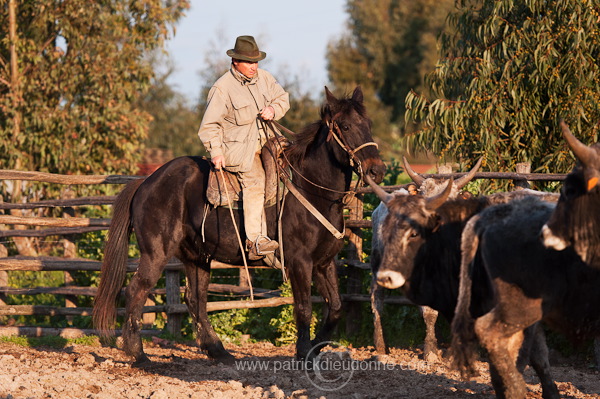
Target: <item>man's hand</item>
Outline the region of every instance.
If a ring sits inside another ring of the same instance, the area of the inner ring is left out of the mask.
[[[217,156],[212,158],[211,161],[216,169],[218,170],[223,168],[224,166],[224,157],[223,155],[219,155]]]
[[[268,106],[261,110],[259,115],[260,115],[262,119],[268,121],[273,119],[275,115],[275,112],[273,107],[272,106]]]

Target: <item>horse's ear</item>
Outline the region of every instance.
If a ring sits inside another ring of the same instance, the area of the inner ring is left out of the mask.
[[[362,90],[360,86],[357,86],[354,91],[352,96],[352,100],[361,103],[363,102],[363,94]]]
[[[334,103],[337,102],[337,99],[329,89],[325,86],[326,99],[328,104]]]

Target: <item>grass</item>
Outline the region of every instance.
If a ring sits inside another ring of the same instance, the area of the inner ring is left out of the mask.
[[[58,336],[29,337],[23,336],[10,336],[0,337],[0,343],[10,343],[25,347],[48,347],[57,349],[61,349],[71,345],[77,345],[100,346],[100,342],[98,336],[86,336],[88,335],[76,338],[65,338]]]
[[[82,345],[98,347],[103,346],[100,337],[93,335],[85,335],[77,338],[65,338],[58,336],[26,337],[27,336],[0,336],[0,343],[9,343],[24,347],[34,348],[45,347],[56,349],[63,349],[72,345]],[[167,332],[163,332],[156,335],[157,337],[171,342],[175,342],[183,344],[194,345],[195,340],[188,338],[179,336],[175,336]],[[148,342],[152,342],[152,337],[143,336],[141,340]]]

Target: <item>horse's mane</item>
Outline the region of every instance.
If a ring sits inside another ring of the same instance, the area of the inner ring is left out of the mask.
[[[323,122],[321,121],[316,121],[303,128],[299,133],[294,134],[291,138],[292,141],[290,146],[286,148],[285,152],[287,160],[294,164],[298,164],[302,162],[309,146],[314,142]]]
[[[295,134],[291,137],[292,143],[285,151],[289,161],[295,164],[301,163],[305,156],[307,151],[315,141],[322,126],[326,124],[326,115],[332,115],[335,121],[341,115],[349,115],[353,109],[361,118],[367,118],[366,109],[363,103],[353,100],[351,96],[346,95],[343,99],[339,99],[334,104],[328,103],[324,104],[320,110],[320,120],[312,123],[303,128],[300,132]]]

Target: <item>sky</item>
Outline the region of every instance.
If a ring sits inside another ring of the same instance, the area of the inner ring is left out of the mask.
[[[251,1],[229,0],[191,0],[191,8],[178,23],[174,37],[167,42],[166,46],[175,69],[168,82],[179,92],[183,94],[193,103],[197,102],[202,82],[198,72],[202,69],[206,54],[217,45],[223,45],[221,53],[224,59],[229,62],[226,51],[234,47],[236,37],[242,35],[253,35],[256,39],[260,50],[267,52],[267,58],[258,65],[268,70],[276,76],[279,71],[284,71],[289,77],[300,76],[302,80],[302,88],[308,90],[322,90],[327,83],[326,60],[325,56],[328,42],[340,38],[344,31],[347,18],[345,10],[346,0],[285,0],[273,1],[255,0]]]

